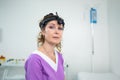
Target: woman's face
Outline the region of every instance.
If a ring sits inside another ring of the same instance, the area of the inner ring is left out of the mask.
[[[42,33],[45,37],[45,42],[55,45],[60,43],[62,36],[64,27],[63,29],[63,26],[58,24],[56,20],[51,20],[53,21],[49,21],[46,26],[44,31],[42,31]]]

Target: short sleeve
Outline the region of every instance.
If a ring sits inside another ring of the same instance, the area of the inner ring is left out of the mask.
[[[26,71],[25,76],[26,80],[43,80],[42,71],[42,67],[41,62],[39,58],[40,57],[34,54],[32,54],[27,60],[25,64],[25,73]]]

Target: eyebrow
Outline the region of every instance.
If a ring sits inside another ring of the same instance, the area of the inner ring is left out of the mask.
[[[48,23],[48,25],[56,25],[53,23]],[[63,24],[57,24],[61,26]]]

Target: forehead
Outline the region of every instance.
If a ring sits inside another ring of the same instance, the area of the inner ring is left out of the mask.
[[[51,21],[50,21],[46,24],[49,25],[61,25],[63,24],[58,24],[58,21],[57,20],[53,20]]]

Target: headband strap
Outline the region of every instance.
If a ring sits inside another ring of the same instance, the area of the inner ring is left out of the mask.
[[[54,15],[51,13],[53,15],[50,15],[42,20],[39,25],[41,29],[46,26],[46,25],[49,21],[56,20],[57,20],[57,21],[59,25],[62,24],[64,28],[64,26],[65,24],[63,19],[58,16],[57,12],[56,11],[56,15]]]

